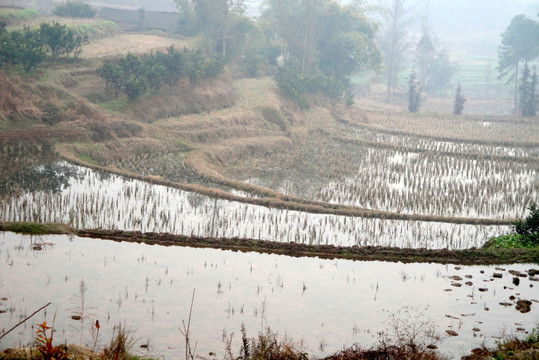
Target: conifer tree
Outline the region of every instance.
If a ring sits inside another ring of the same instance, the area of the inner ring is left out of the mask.
[[[466,102],[466,98],[462,95],[462,92],[460,83],[459,83],[456,91],[454,103],[453,114],[455,115],[461,115],[464,107],[464,103]]]
[[[523,116],[536,116],[536,96],[535,92],[537,81],[537,76],[535,66],[534,69],[533,74],[531,74],[528,65],[526,61],[524,68],[522,72],[521,83],[519,87],[519,110]]]
[[[421,87],[418,80],[414,69],[410,75],[408,83],[408,107],[409,111],[414,113],[418,111],[420,105],[420,101]]]

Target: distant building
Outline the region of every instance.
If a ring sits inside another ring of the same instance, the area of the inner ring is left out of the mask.
[[[151,11],[146,11],[142,9],[136,10],[130,10],[107,7],[103,7],[98,10],[96,18],[113,21],[117,23],[120,28],[125,31],[158,30],[168,31],[175,28],[178,18],[178,14],[175,12]]]

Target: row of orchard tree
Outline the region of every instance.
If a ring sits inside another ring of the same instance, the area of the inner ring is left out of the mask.
[[[88,40],[86,36],[76,35],[73,30],[56,22],[50,23],[42,23],[39,28],[32,29],[27,26],[21,30],[7,31],[6,24],[0,22],[0,65],[19,67],[27,72],[38,66],[45,59],[48,53],[54,59],[61,57],[78,56],[82,50],[82,47]]]
[[[171,46],[164,52],[158,51],[141,55],[129,54],[122,58],[112,61],[107,61],[97,69],[97,74],[105,80],[107,95],[117,97],[121,91],[126,94],[131,103],[148,91],[157,93],[163,84],[173,86],[183,79],[188,79],[193,86],[203,79],[217,77],[222,70],[224,63],[221,56],[215,56],[211,58],[205,56],[199,51],[184,49],[180,51]]]

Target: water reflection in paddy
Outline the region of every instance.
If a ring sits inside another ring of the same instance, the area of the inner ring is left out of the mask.
[[[155,246],[63,236],[32,237],[3,232],[0,236],[0,298],[8,298],[0,303],[0,333],[51,300],[46,316],[49,322],[56,313],[56,341],[78,343],[79,333],[72,327],[81,325],[70,317],[80,281],[84,279],[88,288],[86,304],[91,307],[92,319],[100,319],[103,343],[109,339],[112,326],[120,320],[135,330],[140,344],[149,342],[151,351],[171,359],[182,357],[183,344],[178,327],[187,319],[192,292],[196,289],[192,320],[192,340],[198,343],[198,353],[207,355],[211,351],[223,356],[225,346],[222,339],[234,332],[235,352],[239,350],[240,328],[243,322],[251,336],[265,326],[304,342],[308,351],[317,354],[333,352],[356,342],[368,345],[376,340],[372,335],[388,326],[384,322],[388,315],[400,311],[406,304],[433,320],[444,335],[446,329],[454,329],[460,336],[447,338],[439,345],[441,350],[456,357],[485,341],[490,344],[503,328],[510,333],[520,328],[531,329],[536,325],[538,303],[533,303],[531,313],[519,314],[509,297],[536,299],[538,294],[529,277],[521,277],[519,286],[513,285],[508,270],[526,271],[533,265],[512,265],[502,271],[489,266],[463,266],[460,270],[452,265],[339,261],[203,249]],[[34,333],[33,324],[43,321],[45,314],[41,313],[2,340],[1,346],[6,347],[30,342]],[[52,243],[34,251],[30,241]],[[91,341],[87,329],[83,335],[85,344]],[[503,273],[503,278],[491,278],[494,272]],[[452,280],[449,276],[461,276],[463,281]],[[501,306],[499,302],[510,302],[511,306]],[[474,327],[481,329],[474,338]],[[462,283],[460,287],[452,286],[453,282]]]
[[[196,194],[98,172],[63,163],[65,168],[77,170],[78,176],[70,177],[69,186],[62,186],[59,192],[45,191],[24,191],[0,205],[0,220],[13,221],[56,222],[67,223],[80,228],[99,228],[143,231],[148,232],[164,232],[187,235],[254,238],[265,240],[314,244],[331,244],[341,246],[383,246],[437,249],[441,248],[458,249],[482,246],[490,237],[509,232],[510,226],[489,226],[412,221],[377,219],[308,213],[296,211],[269,208],[224,200],[216,200]]]

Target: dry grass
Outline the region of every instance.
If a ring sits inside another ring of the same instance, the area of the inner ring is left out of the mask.
[[[192,47],[192,41],[147,34],[121,34],[116,36],[93,41],[89,44],[83,47],[82,58],[103,58],[121,56],[131,53],[138,54],[147,53],[151,51],[163,50],[172,45],[179,49]]]
[[[0,70],[0,127],[5,129],[11,127],[11,121],[20,121],[24,119],[41,119],[42,111],[36,105],[37,99],[28,86],[26,86],[22,79],[18,77],[8,77]]]
[[[33,28],[38,28],[43,23],[53,24],[53,22],[57,22],[68,27],[73,29],[75,32],[87,35],[90,41],[115,36],[121,32],[120,28],[113,22],[95,18],[72,18],[53,16],[37,16],[39,17],[30,18],[18,21],[17,25],[7,27],[10,30],[19,30],[26,26]]]
[[[97,26],[105,21],[101,19],[91,18],[74,18],[62,17],[51,15],[49,16],[40,16],[33,18],[25,20],[17,26],[21,29],[25,26],[29,26],[31,28],[35,28],[39,27],[41,23],[50,23],[57,22],[63,25],[70,27],[78,27],[84,25],[90,25]]]
[[[387,131],[397,134],[410,134],[430,137],[434,139],[447,140],[447,139],[506,144],[515,143],[519,144],[524,143],[539,144],[539,131],[536,124],[538,120],[522,118],[479,117],[444,115],[433,113],[412,114],[402,111],[389,112],[385,111],[365,111],[369,125],[360,122],[355,124],[378,130]]]
[[[489,349],[484,346],[472,350],[470,355],[462,357],[462,360],[473,360],[494,359],[535,360],[539,358],[539,327],[536,327],[528,337],[524,340],[513,337],[505,336],[504,341],[498,343],[497,349]]]
[[[236,100],[234,90],[225,75],[217,79],[204,81],[194,87],[186,80],[182,80],[178,85],[172,88],[165,86],[161,89],[157,95],[148,94],[141,99],[133,106],[125,110],[125,112],[130,112],[133,117],[146,122],[154,122],[161,119],[166,119],[165,124],[168,122],[179,123],[187,122],[190,118],[195,121],[203,119],[207,116],[212,116],[214,111],[219,112],[232,106]],[[212,115],[208,115],[211,111]]]
[[[233,84],[238,96],[238,99],[235,105],[240,108],[253,109],[258,106],[266,105],[267,106],[279,107],[280,103],[280,100],[276,93],[277,89],[275,82],[271,77],[263,77],[259,78],[250,78],[235,80]]]

